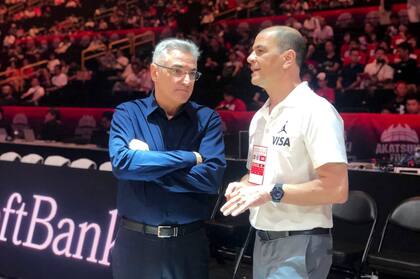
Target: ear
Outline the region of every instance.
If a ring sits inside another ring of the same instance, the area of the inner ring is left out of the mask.
[[[151,76],[151,78],[153,82],[156,82],[158,73],[157,68],[158,68],[155,64],[151,63],[149,68]]]
[[[285,56],[283,58],[284,60],[283,68],[285,69],[288,69],[297,63],[296,60],[296,52],[294,50],[288,49],[290,50],[286,50],[283,55]]]

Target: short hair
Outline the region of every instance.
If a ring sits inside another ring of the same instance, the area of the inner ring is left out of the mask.
[[[178,39],[174,38],[168,38],[158,43],[155,48],[153,55],[152,62],[155,63],[161,63],[167,56],[171,51],[176,50],[183,52],[192,54],[196,61],[199,59],[200,53],[198,46],[193,42],[189,40]]]
[[[420,97],[417,93],[412,92],[408,94],[407,93],[406,100],[406,101],[411,100],[416,100],[419,104],[420,102]]]
[[[262,30],[261,32],[274,32],[274,35],[277,40],[279,49],[282,52],[291,49],[295,51],[296,55],[296,62],[300,68],[305,60],[307,47],[306,45],[306,41],[299,31],[293,28],[285,26],[273,26]]]
[[[411,52],[412,50],[411,46],[410,44],[406,42],[403,42],[397,45],[398,50],[399,49],[402,49],[406,51]]]

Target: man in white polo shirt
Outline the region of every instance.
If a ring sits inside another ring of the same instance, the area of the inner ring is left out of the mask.
[[[300,67],[305,56],[306,43],[300,33],[294,29],[282,26],[274,26],[263,30],[257,35],[248,61],[252,71],[252,83],[265,89],[269,96],[267,102],[254,116],[250,125],[250,142],[247,166],[249,171],[240,181],[229,184],[225,194],[227,201],[221,210],[226,215],[238,215],[250,208],[250,223],[258,230],[254,248],[253,269],[253,279],[272,278],[326,278],[332,262],[332,241],[330,231],[332,224],[331,204],[346,202],[348,194],[347,159],[345,150],[343,120],[330,103],[313,92],[300,78]]]

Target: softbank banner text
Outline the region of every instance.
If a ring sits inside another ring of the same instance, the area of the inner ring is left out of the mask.
[[[18,249],[48,250],[54,255],[58,257],[65,257],[71,260],[81,260],[89,263],[110,266],[109,255],[114,242],[113,241],[114,232],[117,220],[117,209],[108,212],[108,217],[109,221],[106,227],[101,227],[98,223],[85,221],[80,223],[70,216],[61,216],[60,211],[60,206],[52,196],[34,194],[31,196],[22,196],[19,192],[14,192],[8,197],[5,204],[1,205],[0,224],[0,243],[5,242],[14,245]]]

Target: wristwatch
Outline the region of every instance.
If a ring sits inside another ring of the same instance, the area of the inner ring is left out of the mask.
[[[278,183],[274,185],[274,186],[270,192],[270,196],[271,196],[273,202],[278,203],[280,202],[283,197],[284,193],[283,188],[283,184],[279,183]]]

